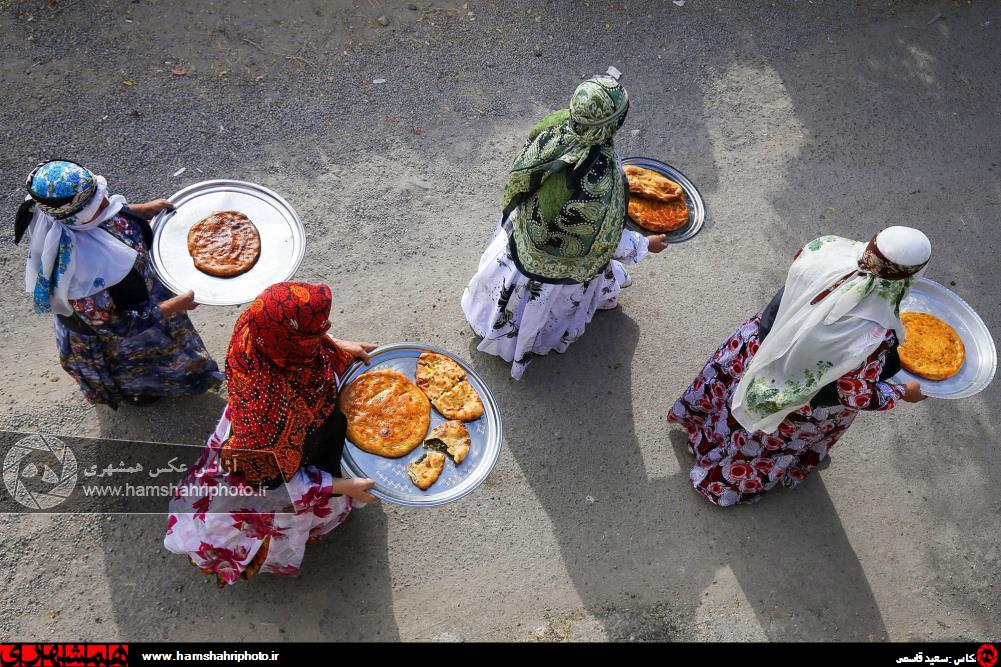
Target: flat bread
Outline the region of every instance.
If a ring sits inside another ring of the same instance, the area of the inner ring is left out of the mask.
[[[965,346],[959,334],[950,326],[940,319],[929,313],[917,312],[905,312],[899,315],[906,330],[904,343],[897,348],[902,367],[913,374],[932,380],[943,380],[953,376],[959,372],[965,360]]]
[[[256,227],[245,214],[235,211],[220,211],[212,214],[195,223],[190,229],[187,236],[188,250],[197,269],[207,274],[219,277],[234,277],[251,269],[256,263],[260,255],[261,247],[260,235]]]
[[[407,454],[424,441],[430,422],[430,405],[426,396],[403,374],[394,370],[375,370],[361,374],[345,388],[340,397],[340,407],[348,422],[347,437],[357,446],[364,451],[384,457],[397,458]]]
[[[435,408],[447,419],[456,419],[464,422],[476,420],[483,416],[484,410],[482,402],[477,392],[467,380],[462,380],[447,391],[432,401]]]
[[[690,215],[687,205],[683,199],[666,202],[634,196],[628,202],[628,214],[631,219],[643,228],[653,232],[660,233],[674,231],[684,226],[689,220]]]
[[[430,432],[424,444],[426,448],[435,449],[448,454],[457,466],[465,459],[471,446],[471,436],[460,420],[451,420],[437,425]]]
[[[413,483],[422,490],[426,490],[436,482],[440,475],[444,467],[445,461],[445,454],[431,450],[426,452],[419,458],[407,466],[407,474]]]
[[[415,376],[417,385],[428,397],[434,406],[446,419],[468,421],[479,419],[483,414],[483,404],[477,392],[468,381],[465,372],[457,362],[448,356],[424,350],[419,357]]]
[[[683,188],[678,184],[659,173],[655,171],[633,165],[626,165],[624,169],[631,193],[645,198],[666,203],[684,199]]]
[[[423,351],[418,358],[415,379],[417,385],[432,401],[460,381],[466,379],[466,373],[459,364],[449,357],[438,353]]]

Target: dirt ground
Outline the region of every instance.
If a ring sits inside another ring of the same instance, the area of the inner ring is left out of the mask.
[[[1001,175],[1001,2],[646,1],[464,2],[330,1],[0,0],[3,95],[0,99],[0,207],[12,217],[28,170],[44,158],[67,157],[90,166],[133,202],[166,195],[201,179],[235,178],[263,183],[291,201],[306,225],[308,245],[298,279],[329,282],[334,292],[333,331],[338,337],[385,342],[415,340],[440,345],[468,359],[496,393],[506,432],[502,459],[487,483],[460,503],[425,511],[378,504],[359,510],[331,540],[309,549],[298,580],[264,576],[222,591],[162,545],[164,518],[157,516],[0,516],[0,639],[213,640],[882,640],[986,638],[999,635],[999,445],[999,382],[972,399],[905,404],[888,414],[864,414],[833,452],[832,463],[794,491],[777,490],[757,506],[717,510],[689,488],[684,440],[663,416],[720,340],[776,292],[795,247],[825,232],[862,239],[888,223],[919,226],[936,248],[927,275],[962,294],[995,332],[1001,331],[998,264]],[[537,360],[520,383],[511,380],[504,362],[478,353],[458,304],[496,222],[506,169],[535,120],[565,103],[580,78],[611,66],[622,69],[633,107],[617,144],[622,154],[655,156],[681,168],[701,188],[709,214],[701,235],[639,265],[617,311],[599,314],[569,352]],[[58,365],[50,325],[23,294],[24,244],[0,254],[0,428],[196,444],[208,436],[226,400],[221,393],[117,412],[88,405]],[[201,307],[192,316],[215,358],[221,359],[238,308]]]

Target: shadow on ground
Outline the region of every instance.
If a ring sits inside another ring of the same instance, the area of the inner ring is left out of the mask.
[[[871,591],[821,479],[815,478],[801,490],[776,494],[762,505],[722,510],[710,506],[690,488],[687,478],[689,458],[681,443],[684,433],[675,430],[672,438],[684,475],[648,481],[633,425],[631,377],[639,331],[633,320],[620,309],[596,314],[585,335],[564,354],[535,359],[507,406],[522,418],[508,421],[507,440],[522,472],[551,520],[567,572],[587,610],[600,618],[615,607],[616,621],[605,626],[613,639],[684,639],[691,627],[705,620],[700,614],[702,602],[725,568],[730,568],[763,630],[769,639],[806,640],[826,635],[861,641],[887,636]],[[481,362],[479,372],[492,387],[505,386],[508,366],[499,360]],[[652,625],[646,617],[655,605],[663,623]]]

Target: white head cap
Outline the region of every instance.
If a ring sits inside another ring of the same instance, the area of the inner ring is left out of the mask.
[[[929,261],[931,254],[931,244],[926,235],[917,229],[903,226],[892,226],[882,230],[876,237],[876,245],[885,258],[898,265],[905,267],[916,267],[924,265]]]

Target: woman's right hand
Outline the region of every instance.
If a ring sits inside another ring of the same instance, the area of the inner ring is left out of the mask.
[[[190,290],[186,293],[161,302],[159,307],[163,316],[168,317],[177,313],[189,311],[195,309],[198,305],[195,301],[193,290]]]
[[[367,491],[374,487],[374,481],[366,478],[343,478],[335,481],[334,488],[334,492],[346,495],[357,501],[367,503],[373,502],[378,499]]]
[[[910,380],[904,384],[905,392],[903,398],[904,401],[912,403],[916,403],[924,400],[928,397],[921,392],[919,381]]]
[[[648,250],[652,253],[659,253],[668,247],[666,240],[666,234],[659,234],[655,235],[650,235],[646,236],[648,243]]]

